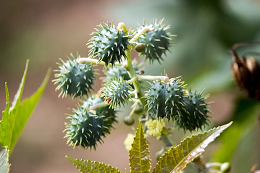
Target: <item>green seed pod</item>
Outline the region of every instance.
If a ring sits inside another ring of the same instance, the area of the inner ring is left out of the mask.
[[[147,32],[140,36],[138,40],[137,41],[138,43],[142,43],[145,45],[143,51],[141,51],[140,56],[146,56],[146,60],[149,59],[150,63],[153,63],[156,59],[159,63],[161,59],[162,60],[163,60],[162,56],[169,49],[171,38],[171,34],[167,31],[169,28],[169,26],[166,26],[162,24],[163,20],[159,21],[159,23],[155,20],[149,24],[144,23],[142,27],[137,30],[141,30],[144,26],[145,27],[152,25],[153,28],[155,28],[151,31]]]
[[[62,94],[62,97],[66,96],[67,94],[72,96],[73,98],[79,96],[88,95],[89,92],[93,85],[93,80],[95,79],[94,75],[95,73],[92,69],[91,65],[85,62],[81,64],[77,63],[77,59],[81,57],[78,56],[76,60],[72,54],[72,56],[73,60],[70,59],[65,62],[62,59],[62,64],[59,64],[59,70],[54,70],[59,73],[55,74],[56,79],[52,80],[59,85],[56,87],[56,91],[57,90],[61,89],[60,97]]]
[[[65,128],[66,133],[65,137],[68,138],[67,143],[71,146],[81,146],[84,148],[92,148],[96,149],[97,143],[98,141],[99,143],[103,142],[102,137],[106,135],[107,134],[103,117],[98,115],[96,115],[82,107],[78,107],[77,111],[76,109],[73,110],[74,114],[73,115],[69,115],[68,119],[70,120],[70,123],[66,123],[66,130]]]
[[[113,66],[114,65],[116,61],[120,62],[122,61],[122,57],[126,57],[125,51],[128,49],[129,41],[128,42],[129,36],[125,34],[122,30],[118,29],[117,30],[113,24],[110,24],[104,23],[99,25],[99,30],[97,29],[95,30],[97,31],[92,33],[93,36],[88,44],[90,49],[90,55],[93,56],[97,56],[99,59],[99,61],[103,61],[107,66],[110,62]]]
[[[114,66],[112,67],[108,67],[108,70],[106,71],[105,72],[106,75],[105,82],[109,82],[110,81],[116,77],[116,78],[123,77],[124,80],[129,80],[131,79],[129,74],[127,70],[124,67],[120,66]]]
[[[116,117],[116,115],[117,111],[116,111],[112,108],[109,107],[109,105],[106,106],[98,107],[95,109],[96,115],[103,117],[104,123],[104,124],[106,128],[104,129],[106,133],[110,133],[110,131],[108,131],[112,128],[113,124],[117,122]],[[89,109],[91,106],[99,104],[104,103],[104,100],[102,98],[92,95],[94,96],[89,97],[84,101],[83,102],[82,107]]]
[[[67,137],[69,145],[74,147],[79,145],[85,148],[92,148],[96,149],[97,143],[98,141],[99,143],[103,142],[102,137],[104,137],[108,134],[110,134],[110,131],[113,126],[113,124],[117,122],[116,117],[116,111],[108,106],[98,107],[93,110],[87,110],[92,106],[103,103],[102,99],[96,96],[92,96],[82,102],[82,106],[79,106],[77,110],[73,109],[74,114],[69,116],[70,123],[66,123],[66,130],[65,128],[66,133],[65,137]]]
[[[183,82],[181,81],[180,77],[171,79],[167,82],[158,81],[154,81],[150,89],[147,93],[147,104],[148,110],[152,116],[156,116],[158,118],[162,118],[166,117],[168,120],[173,119],[179,114],[181,108],[183,107],[184,103],[183,101],[184,97],[183,90],[185,86]]]
[[[144,107],[138,104],[139,105],[135,108],[134,112],[135,114],[139,114],[144,113]]]
[[[124,122],[125,124],[130,126],[134,124],[135,120],[130,116],[126,116],[125,118],[124,116]]]
[[[104,97],[104,98],[111,107],[114,108],[118,106],[124,105],[130,97],[129,90],[130,86],[126,83],[122,77],[118,78],[115,78],[109,82],[107,82],[104,86],[102,90],[104,90],[103,91],[101,96]]]
[[[208,105],[205,101],[206,97],[204,97],[203,98],[202,93],[191,93],[191,92],[184,98],[185,104],[185,106],[181,110],[179,116],[178,115],[175,119],[177,126],[184,129],[184,131],[188,130],[190,131],[194,130],[198,128],[201,129],[201,128],[209,123],[209,117],[207,114],[209,111],[207,107]]]
[[[108,70],[103,72],[107,75],[106,76],[103,80],[104,82],[108,82],[114,79],[115,78],[119,78],[121,77],[126,81],[131,79],[129,72],[123,67],[121,66],[115,66],[111,67],[108,67]],[[133,67],[136,74],[139,73],[138,67],[135,64]],[[128,84],[133,88],[134,90],[134,86],[132,84]]]

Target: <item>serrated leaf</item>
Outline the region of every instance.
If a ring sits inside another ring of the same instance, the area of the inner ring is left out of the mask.
[[[76,159],[74,159],[70,157],[66,156],[67,159],[82,173],[122,173],[118,169],[106,164],[94,161],[85,160],[81,159],[82,160]]]
[[[28,63],[29,61],[26,62],[26,66],[22,80],[20,86],[16,94],[11,108],[9,108],[9,94],[7,84],[5,84],[6,92],[6,108],[3,112],[2,120],[0,122],[0,144],[4,147],[8,148],[10,152],[9,151],[9,155],[10,155],[24,127],[30,116],[41,96],[46,86],[49,79],[50,73],[50,69],[47,73],[44,80],[41,85],[35,93],[30,97],[21,102],[21,99],[26,77],[28,67]]]
[[[4,148],[1,152],[0,150],[0,173],[8,173],[10,168],[10,164],[8,162],[9,158],[8,160],[8,155],[9,151],[8,150]]]
[[[231,160],[234,155],[235,151],[236,152],[240,142],[245,139],[245,137],[248,133],[248,131],[253,127],[251,126],[255,124],[256,119],[256,115],[258,115],[260,106],[259,102],[249,99],[243,97],[237,99],[235,105],[235,107],[232,114],[234,123],[231,127],[226,130],[224,134],[220,136],[219,140],[222,144],[216,149],[214,151],[211,155],[211,160],[214,160],[214,162],[225,162],[229,160]]]
[[[151,163],[150,154],[147,141],[144,136],[144,134],[143,127],[141,122],[139,122],[138,128],[136,132],[134,140],[132,144],[132,147],[129,151],[129,156],[130,164],[129,162],[130,168],[130,172],[133,173],[149,173],[151,168]]]
[[[177,173],[184,169],[188,163],[201,154],[208,145],[210,143],[218,136],[220,135],[220,133],[232,124],[232,122],[228,123],[228,124],[214,128],[206,132],[195,135],[192,136],[187,138],[183,141],[178,146],[170,148],[159,160],[156,166],[153,170],[153,173]]]

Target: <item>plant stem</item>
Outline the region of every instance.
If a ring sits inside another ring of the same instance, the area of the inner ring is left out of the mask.
[[[89,110],[95,110],[97,108],[104,107],[108,105],[106,102],[100,102],[102,103],[98,103],[89,107]]]
[[[209,173],[209,169],[207,168],[203,159],[203,156],[201,155],[197,157],[192,161],[194,163],[198,169],[199,173]]]
[[[153,29],[152,25],[148,25],[150,26],[143,27],[142,30],[140,30],[130,41],[129,40],[130,44],[135,43],[135,42],[140,36],[146,32],[152,31]]]
[[[133,83],[134,87],[136,91],[136,98],[140,100],[140,102],[144,108],[145,104],[146,106],[146,100],[145,102],[144,96],[142,92],[141,87],[138,80],[135,80]],[[126,51],[127,61],[127,67],[126,67],[129,72],[130,76],[132,79],[137,77],[136,76],[136,75],[133,67],[131,58],[130,49]]]
[[[173,146],[173,142],[172,141],[169,137],[169,135],[161,135],[161,139],[164,143],[166,148],[167,147],[172,147]]]
[[[131,79],[125,82],[128,84],[135,82],[137,79],[137,77],[133,77],[135,78],[131,78]]]
[[[105,65],[105,62],[97,60],[97,59],[90,58],[84,57],[82,57],[76,60],[79,64],[81,64],[85,62],[98,64],[103,65]],[[113,65],[118,66],[122,66],[123,65],[117,62]],[[107,65],[112,66],[112,64],[111,64],[110,63]]]
[[[137,77],[138,78],[142,80],[142,79],[145,80],[160,80],[166,82],[170,79],[166,76],[158,76],[144,75],[136,75]]]

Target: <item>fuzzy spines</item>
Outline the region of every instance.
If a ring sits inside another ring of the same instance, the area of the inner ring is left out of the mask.
[[[65,137],[68,138],[67,141],[68,145],[75,147],[76,146],[81,146],[84,148],[92,148],[96,149],[97,143],[97,142],[101,143],[103,142],[102,137],[106,135],[106,134],[103,127],[104,123],[104,121],[102,117],[96,115],[82,107],[80,107],[76,110],[73,110],[74,114],[73,115],[69,115],[68,119],[70,120],[70,123],[66,123],[66,130],[65,128],[66,133]]]
[[[184,98],[185,104],[185,105],[181,111],[180,112],[179,116],[176,117],[175,120],[178,127],[184,129],[184,131],[188,130],[191,131],[197,129],[201,129],[201,128],[209,123],[209,117],[207,114],[210,112],[208,108],[208,104],[205,101],[206,97],[204,97],[203,98],[202,93],[193,92],[195,93],[189,92],[187,96],[187,97]]]
[[[161,60],[163,60],[162,55],[165,54],[166,51],[169,50],[171,38],[172,35],[168,32],[169,26],[167,26],[163,25],[163,20],[161,20],[158,22],[155,20],[151,22],[151,24],[144,23],[142,27],[140,29],[139,27],[139,31],[143,27],[146,27],[152,24],[153,30],[145,33],[146,34],[141,35],[137,41],[138,43],[142,43],[146,46],[145,47],[139,54],[141,56],[145,56],[147,61],[147,58],[151,64],[156,60],[160,63]]]
[[[109,70],[105,71],[106,76],[105,81],[108,82],[112,80],[116,77],[116,78],[123,77],[124,80],[127,81],[125,80],[130,80],[131,78],[130,79],[130,74],[128,72],[124,67],[120,66],[114,66],[112,67],[108,67],[108,69]]]
[[[117,122],[116,117],[116,111],[108,106],[104,106],[95,108],[94,110],[90,110],[91,106],[98,104],[103,103],[103,99],[96,96],[92,96],[82,102],[82,105],[78,105],[78,109],[73,109],[74,114],[67,116],[70,121],[69,123],[66,123],[66,130],[65,128],[66,133],[65,137],[68,138],[67,143],[71,146],[81,146],[84,148],[92,148],[96,149],[97,143],[103,143],[103,137],[110,133],[111,128],[113,128],[113,124]]]
[[[92,33],[93,36],[88,44],[90,49],[90,56],[94,56],[93,57],[97,56],[99,59],[99,61],[103,61],[107,66],[110,62],[114,66],[115,62],[121,62],[122,58],[126,57],[125,51],[128,49],[129,41],[129,37],[126,33],[119,29],[115,28],[116,27],[112,24],[111,24],[104,23],[99,25],[99,30],[97,29],[95,30],[97,31]]]
[[[56,79],[53,80],[55,84],[59,84],[56,88],[56,90],[62,89],[59,95],[60,96],[64,97],[68,95],[72,96],[72,98],[79,96],[88,95],[94,84],[93,81],[95,79],[94,75],[95,73],[93,69],[92,71],[92,65],[89,64],[85,62],[80,64],[76,60],[81,57],[78,56],[76,59],[72,54],[72,59],[70,59],[66,61],[61,60],[61,65],[59,62],[59,70],[54,70],[58,73],[55,74]]]
[[[173,119],[177,116],[180,110],[184,103],[183,100],[184,96],[183,91],[185,86],[183,82],[181,81],[180,77],[171,79],[167,82],[158,81],[154,81],[151,85],[150,89],[147,93],[147,105],[146,105],[150,114],[155,118],[167,118],[168,120]]]
[[[104,98],[111,107],[114,108],[118,106],[120,107],[126,103],[129,98],[130,100],[130,95],[129,91],[130,87],[124,80],[122,77],[117,78],[115,77],[114,79],[109,82],[106,83],[102,89],[102,95],[100,96],[104,97]]]
[[[116,117],[117,110],[116,112],[116,110],[112,108],[108,105],[106,106],[98,107],[95,109],[96,115],[101,116],[103,117],[104,123],[107,130],[110,130],[112,128],[113,124],[117,122]],[[88,109],[92,106],[98,104],[104,103],[104,100],[101,98],[95,95],[94,95],[90,97],[88,97],[84,102],[83,100],[82,106],[87,109]],[[109,131],[106,133],[110,133]]]

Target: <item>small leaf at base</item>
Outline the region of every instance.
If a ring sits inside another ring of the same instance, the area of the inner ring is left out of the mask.
[[[76,159],[74,159],[70,157],[66,156],[67,159],[82,173],[123,173],[117,169],[119,168],[115,168],[109,165],[106,165],[106,164],[94,161],[85,160],[81,159],[82,160]]]

